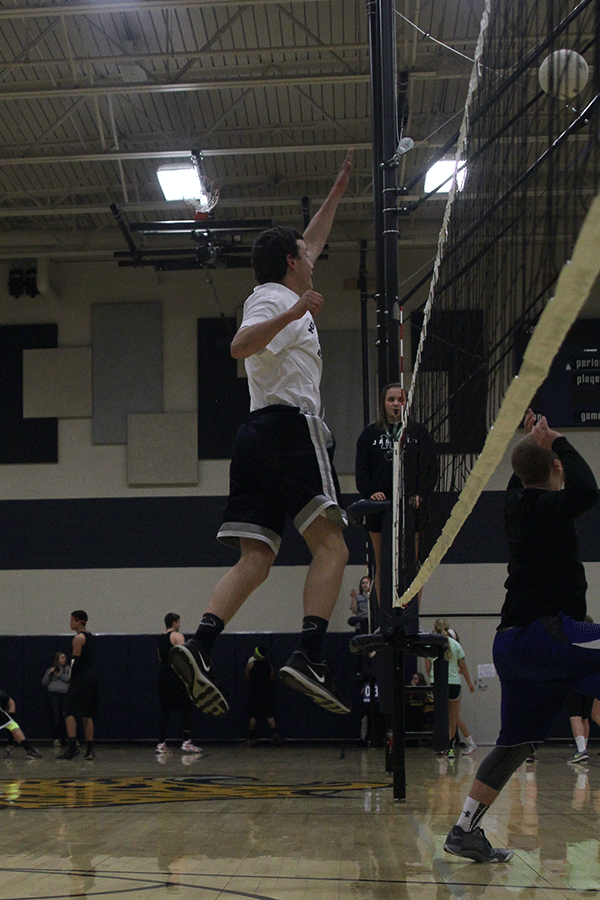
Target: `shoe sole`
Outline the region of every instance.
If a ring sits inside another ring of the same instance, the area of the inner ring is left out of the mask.
[[[174,671],[184,684],[193,703],[206,714],[217,716],[227,713],[229,709],[228,703],[216,685],[201,671],[189,650],[185,646],[181,645],[172,649],[169,654],[169,662]]]
[[[587,763],[589,760],[589,756],[585,756],[575,759],[568,759],[567,762],[572,764]]]
[[[478,863],[497,863],[508,862],[514,855],[513,851],[506,851],[507,855],[504,859],[491,859],[483,856],[475,851],[469,851],[465,852],[461,851],[457,848],[454,848],[446,842],[443,846],[444,851],[461,858],[470,859]]]
[[[312,681],[308,679],[295,669],[291,667],[285,666],[280,669],[278,674],[283,683],[292,688],[306,694],[316,703],[331,712],[338,714],[348,714],[351,710],[338,699]]]

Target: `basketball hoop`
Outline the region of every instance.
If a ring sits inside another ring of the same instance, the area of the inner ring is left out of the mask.
[[[219,191],[212,180],[207,176],[204,170],[204,163],[202,154],[197,150],[193,149],[191,152],[191,162],[196,172],[199,184],[199,197],[185,197],[184,202],[194,210],[194,220],[202,220],[206,218],[208,213],[215,207],[219,199]]]
[[[219,190],[211,180],[206,176],[198,173],[201,191],[199,197],[184,197],[184,201],[193,211],[193,216],[194,220],[202,220],[206,218],[208,214],[216,205],[219,199]]]

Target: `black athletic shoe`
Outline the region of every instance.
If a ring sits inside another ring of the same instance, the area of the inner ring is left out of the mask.
[[[88,761],[92,761],[96,759],[96,757],[95,753],[93,749],[88,749],[86,753],[85,754],[84,759]]]
[[[444,850],[454,855],[480,862],[488,862],[493,863],[510,861],[514,854],[512,850],[492,847],[481,827],[477,827],[471,831],[466,832],[456,824],[449,833],[444,844]]]
[[[229,706],[225,698],[212,679],[212,666],[210,658],[200,648],[197,642],[192,639],[187,641],[183,644],[174,646],[169,653],[168,658],[170,665],[184,684],[189,695],[195,705],[205,713],[216,716],[222,715],[229,710]]]
[[[310,696],[313,701],[334,713],[346,714],[351,711],[349,706],[338,692],[328,667],[325,663],[314,663],[309,660],[302,651],[296,650],[287,662],[279,671],[279,676],[285,684]]]
[[[79,755],[79,747],[68,747],[63,753],[58,755],[56,758],[62,760],[69,760],[74,758]]]
[[[27,752],[27,759],[39,759],[43,758],[41,753],[36,749],[34,747],[30,747],[28,751]]]

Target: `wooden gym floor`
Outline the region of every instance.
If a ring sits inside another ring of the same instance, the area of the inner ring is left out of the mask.
[[[240,745],[206,745],[203,755],[193,756],[178,751],[159,761],[150,746],[99,745],[95,762],[56,760],[53,748],[43,747],[44,759],[30,761],[16,748],[11,759],[0,758],[0,899],[7,900],[59,900],[76,897],[152,900],[174,896],[184,900],[472,900],[557,900],[580,893],[600,897],[600,757],[592,746],[588,766],[566,763],[574,747],[553,744],[538,750],[539,762],[524,766],[516,773],[483,824],[492,843],[515,849],[513,861],[498,865],[476,864],[444,854],[442,847],[446,833],[455,822],[474,772],[487,749],[448,762],[425,748],[407,749],[407,801],[394,802],[382,749],[351,746],[274,746],[263,742],[252,748]]]

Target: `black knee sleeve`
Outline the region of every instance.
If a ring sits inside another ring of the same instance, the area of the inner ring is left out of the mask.
[[[494,790],[501,791],[513,773],[534,750],[534,746],[531,742],[510,747],[504,747],[496,746],[481,763],[476,775],[476,779]]]

